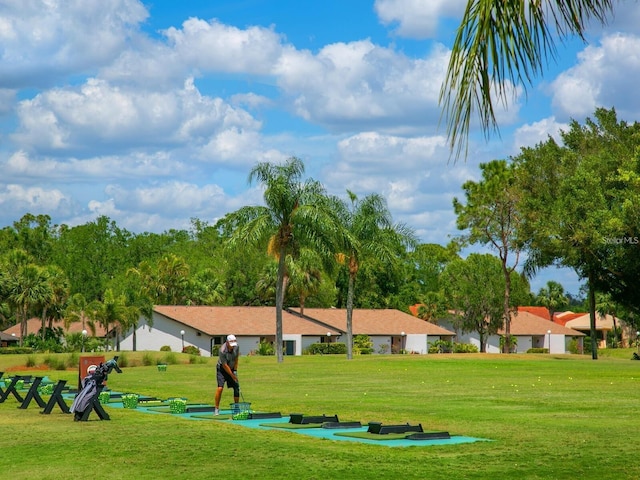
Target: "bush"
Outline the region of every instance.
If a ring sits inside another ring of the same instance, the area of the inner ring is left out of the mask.
[[[206,358],[201,357],[203,356],[197,355],[190,355],[189,359],[189,363],[192,364],[204,364],[208,363]]]
[[[261,341],[256,351],[256,355],[269,356],[275,355],[275,349],[272,343],[265,341]]]
[[[546,354],[550,352],[549,351],[548,348],[529,348],[526,353],[534,353],[532,354],[539,353],[537,354],[542,353]]]
[[[314,343],[309,346],[306,350],[307,353],[312,355],[321,354],[321,355],[328,354],[346,354],[346,344],[342,343]]]
[[[200,356],[200,349],[195,346],[191,345],[190,345],[183,348],[182,353],[193,355]]]
[[[26,367],[30,368],[31,367],[35,367],[36,365],[36,357],[33,355],[28,355],[27,358],[26,363]]]
[[[145,352],[142,358],[142,362],[144,366],[149,366],[157,364],[155,357],[150,353],[149,352]]]
[[[161,353],[162,352],[171,352],[171,347],[167,345],[165,345],[160,348]]]
[[[365,354],[373,354],[373,343],[368,335],[360,335],[356,335],[353,339],[354,353]]]
[[[580,354],[582,353],[582,349],[579,342],[576,338],[573,338],[569,343],[568,348],[569,352],[573,354]]]
[[[158,360],[157,363],[160,364],[174,365],[179,363],[178,362],[177,356],[175,353],[169,352],[163,357],[163,361]]]
[[[34,353],[34,349],[30,347],[2,347],[4,348],[0,348],[0,354],[29,354]]]
[[[429,343],[429,347],[428,352],[431,353],[450,353],[453,351],[454,345],[452,341],[445,341],[440,339],[433,342]]]
[[[129,366],[129,360],[127,354],[123,352],[119,352],[119,357],[117,362],[119,367],[125,367]]]
[[[454,343],[453,346],[453,352],[456,353],[478,353],[479,351],[478,347],[476,345],[465,343]]]

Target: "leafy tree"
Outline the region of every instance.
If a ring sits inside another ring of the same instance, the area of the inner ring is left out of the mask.
[[[354,304],[354,294],[356,280],[361,264],[371,258],[392,267],[398,263],[407,246],[415,246],[417,242],[413,231],[405,225],[401,224],[394,225],[384,198],[377,194],[369,194],[361,200],[351,191],[347,191],[349,203],[343,202],[337,205],[342,226],[346,231],[342,237],[344,242],[341,260],[348,265],[348,289],[346,307],[347,314],[346,331],[347,358],[352,359],[353,347],[352,319]]]
[[[569,301],[565,294],[563,286],[559,283],[551,280],[546,283],[546,287],[541,287],[536,297],[536,302],[540,305],[545,307],[549,310],[550,321],[553,321],[555,313],[560,309],[565,307],[568,305]]]
[[[82,323],[82,330],[86,330],[88,328],[92,336],[96,336],[96,331],[95,322],[87,316],[86,310],[87,304],[85,297],[81,294],[75,294],[68,300],[64,316],[64,328],[68,331],[72,323]]]
[[[511,287],[511,276],[518,264],[523,242],[518,238],[520,219],[517,209],[519,190],[515,184],[514,168],[502,159],[480,165],[482,180],[478,182],[468,181],[463,184],[466,200],[464,204],[455,197],[453,203],[457,217],[457,225],[460,230],[467,230],[468,233],[459,237],[463,243],[488,245],[498,253],[504,279],[503,314],[505,333],[505,352],[510,351],[511,341],[510,325]]]
[[[37,306],[43,306],[53,298],[53,291],[45,269],[33,263],[32,257],[22,250],[12,250],[5,259],[4,275],[2,279],[3,291],[6,301],[15,313],[16,317],[20,323],[20,343],[21,347],[27,334],[27,321]]]
[[[518,86],[529,86],[534,78],[542,73],[546,62],[556,54],[555,36],[562,40],[576,35],[583,39],[587,25],[593,18],[604,24],[612,13],[614,1],[610,0],[556,0],[548,2],[520,0],[469,0],[460,25],[457,30],[445,79],[440,92],[440,101],[447,124],[447,131],[451,148],[457,155],[467,151],[469,130],[474,112],[478,115],[483,132],[487,138],[491,131],[498,131],[495,108],[498,103],[507,104],[510,96],[515,96]]]
[[[637,281],[637,270],[633,267],[640,266],[640,250],[633,244],[624,243],[624,239],[634,240],[640,224],[636,215],[640,210],[640,177],[636,173],[639,166],[636,152],[640,141],[640,124],[629,125],[624,122],[618,122],[615,110],[596,109],[595,120],[587,119],[584,126],[572,120],[569,130],[561,133],[564,146],[559,146],[551,139],[535,148],[524,149],[516,159],[519,185],[528,195],[522,196],[519,207],[523,217],[522,238],[526,239],[529,252],[527,270],[531,271],[554,263],[573,268],[580,277],[587,280],[589,309],[591,321],[592,357],[597,360],[595,320],[596,306],[595,291],[610,293],[625,306],[636,309],[640,306],[634,285]],[[621,245],[611,239],[623,239]]]
[[[127,247],[133,235],[127,231],[119,228],[116,223],[102,215],[93,222],[71,228],[64,225],[60,227],[59,239],[55,244],[52,256],[53,262],[63,269],[69,280],[72,288],[71,294],[82,293],[88,301],[101,298],[110,280],[134,265],[130,262]]]
[[[465,259],[456,260],[448,264],[442,274],[443,288],[447,303],[455,312],[456,324],[463,332],[477,332],[480,340],[480,351],[485,352],[488,337],[497,333],[504,324],[504,287],[505,283],[500,260],[489,254],[477,254],[473,253]],[[511,302],[510,308],[513,312],[521,300],[528,295],[528,285],[524,278],[515,272],[511,272],[511,281],[514,288],[513,293],[510,298]]]
[[[232,232],[228,242],[229,247],[236,250],[247,245],[262,245],[266,252],[271,241],[273,251],[277,251],[278,264],[276,290],[276,354],[278,363],[283,362],[282,312],[285,292],[284,287],[287,255],[303,245],[314,250],[325,261],[332,256],[337,224],[322,185],[311,178],[303,182],[304,164],[299,158],[291,157],[284,164],[258,163],[249,173],[249,183],[256,181],[265,187],[264,198],[265,206],[246,206],[224,217],[218,224],[221,229]]]

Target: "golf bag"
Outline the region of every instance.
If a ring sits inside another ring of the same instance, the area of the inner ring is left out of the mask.
[[[82,387],[76,396],[70,408],[70,412],[74,414],[74,420],[77,421],[81,419],[87,409],[91,409],[94,401],[96,401],[103,388],[103,384],[107,379],[108,375],[114,370],[118,373],[123,373],[117,364],[118,357],[116,356],[105,363],[101,363],[97,367],[94,372],[86,376],[82,381]]]

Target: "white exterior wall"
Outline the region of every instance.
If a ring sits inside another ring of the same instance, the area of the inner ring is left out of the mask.
[[[533,348],[532,341],[533,343],[532,337],[530,336],[517,336],[517,353],[526,353],[529,349]]]
[[[407,352],[416,352],[422,354],[428,354],[428,345],[427,347],[428,336],[425,334],[408,334],[405,338],[405,345],[404,347]],[[433,342],[440,338],[436,336],[432,336],[429,341]]]

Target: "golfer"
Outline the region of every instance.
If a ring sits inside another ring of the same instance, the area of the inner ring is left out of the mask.
[[[215,406],[214,415],[219,415],[219,406],[225,383],[234,390],[234,402],[239,403],[240,390],[237,375],[238,359],[240,354],[235,335],[227,335],[227,341],[221,346],[217,365],[216,369],[217,373],[217,388],[215,396]]]

